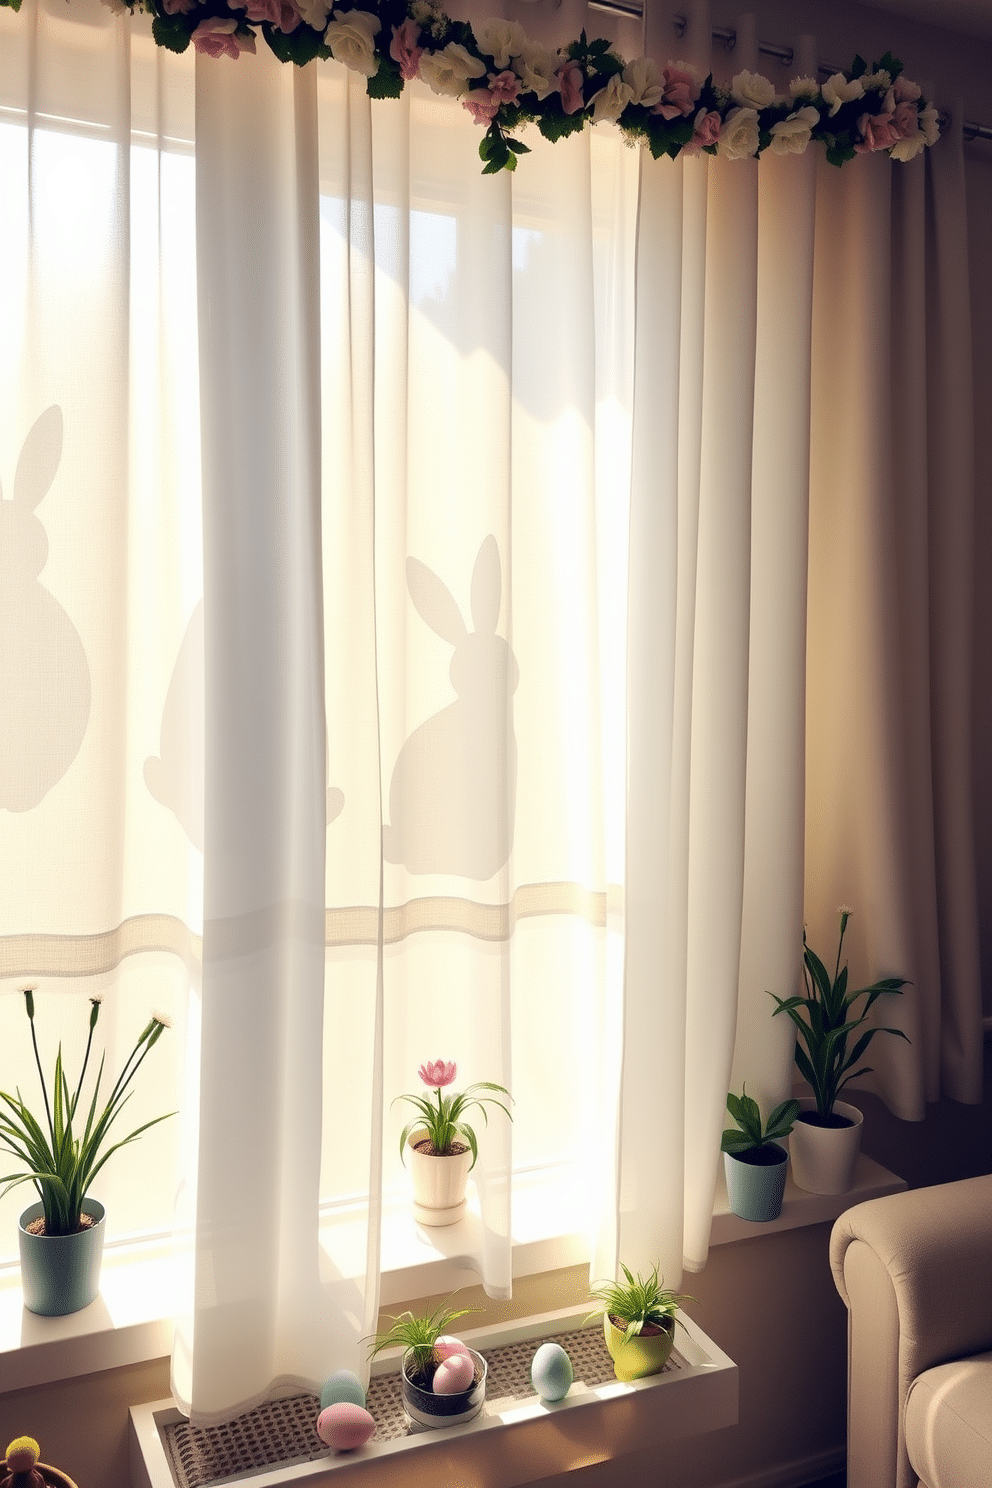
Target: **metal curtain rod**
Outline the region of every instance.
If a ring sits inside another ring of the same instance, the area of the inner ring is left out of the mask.
[[[589,0],[589,9],[636,19],[643,19],[643,0]],[[793,63],[794,49],[759,40],[758,49],[760,54],[772,57],[787,67]],[[992,141],[992,126],[972,121],[965,121],[962,125],[963,138],[969,142],[976,139]],[[712,38],[723,45],[728,52],[733,51],[736,45],[736,32],[733,28],[713,27]],[[680,37],[684,35],[687,23],[685,16],[675,14],[672,18],[674,33]],[[827,60],[819,64],[819,72],[827,76],[842,70],[840,66]],[[950,117],[943,112],[938,118],[942,129],[946,127]]]

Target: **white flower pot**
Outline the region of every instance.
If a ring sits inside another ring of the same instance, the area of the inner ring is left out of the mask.
[[[407,1163],[412,1176],[414,1192],[413,1215],[418,1223],[435,1226],[445,1226],[455,1223],[463,1217],[466,1208],[465,1197],[467,1178],[472,1159],[471,1151],[449,1156],[433,1156],[417,1151],[414,1144],[426,1138],[428,1134],[425,1128],[418,1128],[409,1135],[407,1149]]]
[[[844,1127],[817,1127],[797,1119],[788,1140],[794,1184],[806,1191],[821,1194],[846,1193],[852,1186],[860,1146],[863,1117],[858,1108],[838,1100],[834,1106],[834,1113],[847,1118],[851,1124]],[[800,1100],[800,1112],[816,1110],[816,1099],[810,1097]]]

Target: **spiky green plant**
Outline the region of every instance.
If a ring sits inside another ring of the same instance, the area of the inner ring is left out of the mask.
[[[737,1129],[727,1128],[722,1133],[721,1152],[738,1155],[772,1143],[789,1135],[800,1110],[799,1101],[792,1099],[782,1102],[773,1109],[769,1116],[767,1124],[763,1129],[760,1110],[756,1101],[746,1095],[746,1084],[740,1097],[728,1092],[726,1106],[737,1123]]]
[[[844,936],[852,911],[842,906],[840,913],[840,933],[833,978],[803,936],[803,973],[807,996],[783,998],[769,992],[777,1004],[774,1016],[785,1011],[798,1031],[794,1054],[796,1066],[812,1089],[820,1122],[827,1122],[842,1088],[857,1076],[873,1073],[871,1067],[856,1067],[876,1033],[887,1033],[910,1041],[901,1029],[889,1027],[869,1027],[857,1037],[849,1050],[848,1043],[854,1033],[866,1023],[874,1001],[885,995],[900,995],[907,979],[890,977],[848,993],[848,967],[840,965]],[[854,1007],[859,999],[866,999],[859,1011]]]
[[[605,1314],[625,1324],[624,1342],[639,1335],[648,1324],[662,1328],[675,1318],[677,1310],[684,1303],[697,1300],[694,1297],[664,1288],[660,1282],[657,1264],[646,1279],[638,1272],[636,1278],[625,1265],[620,1265],[626,1282],[610,1281],[597,1282],[590,1292],[590,1296],[602,1304],[584,1320]]]
[[[391,1328],[376,1335],[369,1348],[370,1358],[388,1347],[402,1347],[407,1365],[407,1376],[415,1383],[425,1380],[429,1383],[435,1368],[440,1361],[435,1351],[437,1340],[446,1333],[452,1322],[468,1313],[470,1309],[451,1310],[446,1301],[427,1314],[418,1316],[409,1311],[396,1316],[390,1315]]]
[[[23,991],[45,1111],[44,1126],[30,1111],[17,1087],[16,1095],[0,1093],[0,1146],[20,1160],[26,1171],[0,1177],[5,1186],[0,1197],[22,1183],[33,1182],[44,1207],[45,1234],[54,1235],[74,1234],[79,1228],[83,1202],[94,1179],[112,1154],[175,1112],[156,1117],[105,1148],[112,1125],[129,1096],[128,1088],[141,1064],[168,1024],[161,1015],[153,1015],[138,1039],[104,1107],[98,1112],[97,1105],[106,1054],[102,1058],[81,1134],[74,1125],[102,999],[92,996],[88,1036],[79,1077],[71,1094],[63,1066],[61,1044],[57,1053],[51,1099],[41,1062],[34,1022],[34,989],[26,986]]]

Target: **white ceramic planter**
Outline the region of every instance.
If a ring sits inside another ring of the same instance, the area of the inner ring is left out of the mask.
[[[852,1124],[846,1127],[828,1128],[813,1126],[800,1120],[796,1121],[789,1139],[789,1145],[793,1182],[807,1192],[822,1194],[844,1193],[852,1187],[860,1146],[863,1115],[856,1107],[838,1100],[834,1106],[835,1113],[847,1117]],[[800,1100],[800,1111],[816,1110],[816,1099],[810,1097]]]
[[[417,1151],[414,1144],[428,1136],[426,1129],[418,1128],[408,1138],[407,1163],[412,1176],[414,1192],[413,1215],[418,1223],[436,1226],[450,1225],[462,1218],[466,1208],[465,1197],[467,1178],[472,1159],[471,1151],[451,1156],[432,1156]]]

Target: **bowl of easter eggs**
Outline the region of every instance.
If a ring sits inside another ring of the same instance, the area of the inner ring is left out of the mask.
[[[404,1410],[412,1422],[422,1427],[434,1428],[467,1423],[480,1414],[484,1405],[487,1367],[483,1357],[454,1337],[441,1336],[434,1347],[435,1358],[425,1364],[417,1358],[412,1348],[403,1358],[401,1372],[401,1394]]]

